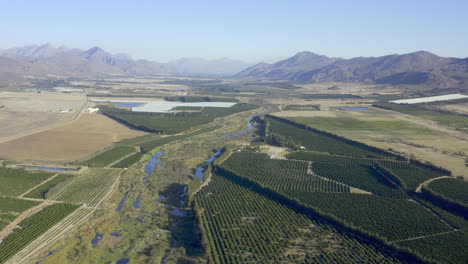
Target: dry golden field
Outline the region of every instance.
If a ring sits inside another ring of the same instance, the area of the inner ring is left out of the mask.
[[[110,146],[114,143],[120,141],[125,138],[130,138],[140,136],[147,133],[130,129],[104,116],[97,114],[83,114],[79,119],[68,124],[37,133],[0,144],[0,159],[35,161],[40,161],[63,162],[77,160]]]
[[[70,121],[77,116],[79,111],[87,101],[84,94],[80,94],[48,93],[49,92],[39,93],[9,92],[0,92],[0,105],[6,106],[0,109],[0,143],[23,134],[31,133]],[[59,112],[65,109],[70,109],[70,112]]]

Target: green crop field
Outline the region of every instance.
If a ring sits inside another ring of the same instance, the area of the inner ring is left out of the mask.
[[[314,161],[337,163],[343,165],[373,165],[375,161],[378,161],[378,159],[372,159],[356,157],[347,156],[333,155],[328,153],[311,151],[296,151],[286,154],[286,158],[295,160]]]
[[[69,214],[79,207],[78,205],[60,204],[53,204],[45,208],[24,220],[18,225],[22,228],[17,228],[0,243],[0,263],[3,263],[13,256],[31,242],[40,236],[57,223],[64,219]]]
[[[10,223],[16,219],[19,213],[23,212],[41,203],[40,202],[25,200],[14,198],[0,197],[0,231]]]
[[[454,201],[468,207],[468,182],[461,180],[449,178],[442,178],[444,179],[439,179],[432,182],[427,186],[428,189],[444,197]]]
[[[400,246],[407,247],[431,259],[440,263],[463,264],[467,264],[468,248],[468,230],[462,230],[464,231],[454,232],[447,234],[408,241],[396,243]]]
[[[210,123],[216,118],[259,108],[255,105],[240,103],[228,108],[206,107],[198,113],[191,113],[187,112],[183,113],[144,113],[132,112],[128,110],[104,106],[100,106],[100,111],[106,115],[135,128],[150,132],[154,132],[166,134],[176,134],[198,126]]]
[[[429,168],[419,167],[408,162],[385,159],[370,159],[366,158],[332,155],[323,152],[305,151],[297,151],[286,154],[287,159],[321,162],[316,164],[325,163],[337,164],[340,166],[350,166],[351,169],[354,166],[376,166],[380,165],[385,170],[390,172],[394,176],[398,178],[397,181],[403,182],[402,187],[412,190],[415,190],[418,185],[427,180],[445,175],[441,172],[428,169]]]
[[[407,195],[400,191],[394,186],[381,174],[371,166],[361,165],[344,165],[322,162],[313,162],[312,169],[317,175],[346,184],[350,186],[371,192],[380,196],[406,199]]]
[[[26,194],[25,193],[24,197],[40,199],[46,199],[46,193],[52,188],[58,184],[67,180],[71,178],[73,176],[64,174],[65,175],[58,175],[49,181],[37,187]]]
[[[133,152],[135,152],[135,148],[130,146],[117,146],[115,147],[110,149],[102,153],[101,153],[94,157],[84,161],[80,163],[82,164],[91,167],[104,167],[111,164],[116,161],[132,153]]]
[[[123,159],[112,166],[114,168],[127,168],[131,166],[141,160],[141,158],[145,155],[142,153],[136,153],[124,159]]]
[[[411,164],[401,162],[387,161],[382,160],[377,163],[386,169],[403,181],[405,186],[404,187],[414,191],[421,183],[430,179],[442,176],[443,175],[439,172],[418,167]]]
[[[85,204],[89,206],[96,206],[107,193],[118,178],[120,170],[116,169],[97,168],[95,169],[88,169],[81,174],[76,176],[64,186],[55,192],[50,194],[48,199],[65,202],[73,204]]]
[[[195,196],[194,201],[208,254],[213,263],[338,263],[406,263],[394,255],[383,253],[381,248],[376,248],[344,235],[330,226],[320,224],[311,220],[305,215],[300,214],[263,196],[249,189],[214,174],[212,181]]]
[[[353,194],[311,193],[308,195],[301,195],[294,197],[306,204],[318,209],[323,212],[334,215],[346,223],[375,234],[390,241],[404,239],[443,232],[452,230],[439,219],[417,203],[406,200],[389,198],[363,194]]]
[[[4,168],[0,167],[0,195],[5,196],[16,196],[20,195],[24,192],[38,184],[54,175],[55,174],[43,172],[31,172],[24,169],[16,169]]]
[[[290,119],[298,123],[304,124],[322,130],[329,130],[329,129],[345,131],[361,131],[368,134],[375,133],[386,133],[390,132],[394,135],[406,135],[410,133],[418,135],[431,135],[435,133],[427,128],[413,124],[409,122],[396,120],[363,120],[355,118],[324,117],[315,117],[309,118],[295,117]]]
[[[25,200],[15,198],[1,197],[0,198],[0,213],[18,212],[16,213],[22,212],[34,206],[39,204],[40,202]],[[3,217],[1,216],[0,216],[1,219]]]
[[[372,106],[395,111],[400,112],[406,114],[413,115],[438,122],[440,124],[466,132],[468,130],[468,117],[466,116],[447,113],[439,111],[430,110],[422,107],[419,105],[407,105],[384,103],[379,103]]]
[[[346,139],[336,136],[332,136],[326,133],[321,133],[296,126],[289,123],[285,120],[275,117],[267,117],[266,119],[269,124],[269,128],[270,132],[267,138],[270,143],[288,146],[289,145],[299,145],[304,147],[308,150],[356,156],[373,157],[381,158],[387,156],[387,154],[381,150],[370,147],[365,148],[359,143],[350,141]],[[281,140],[286,143],[281,144]]]
[[[319,192],[349,192],[349,187],[329,181],[323,179],[307,173],[309,164],[307,162],[275,159],[271,159],[265,154],[260,154],[247,152],[233,153],[221,166],[226,169],[248,179],[259,183],[264,186],[277,190],[284,191],[296,191]]]

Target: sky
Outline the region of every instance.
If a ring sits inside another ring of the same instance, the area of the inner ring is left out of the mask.
[[[325,1],[305,0],[241,0],[223,1],[188,0],[146,1],[62,0],[58,1],[44,0],[0,0],[0,48],[48,43],[83,49],[98,46],[111,53],[126,53],[135,58],[142,58],[165,62],[183,57],[197,57],[211,59],[227,57],[252,62],[265,61],[270,62],[291,56],[301,51],[308,51],[333,57],[350,58],[360,56],[377,56],[407,53],[422,50],[430,51],[441,56],[468,57],[468,0],[446,0],[442,1],[426,0],[329,0]]]

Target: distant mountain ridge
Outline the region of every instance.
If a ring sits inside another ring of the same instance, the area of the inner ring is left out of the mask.
[[[417,85],[434,89],[461,88],[468,90],[468,58],[449,58],[441,57],[426,51],[421,51],[400,55],[395,54],[378,57],[358,57],[349,59],[333,58],[306,51],[298,53],[290,58],[273,63],[261,63],[248,67],[249,63],[237,60],[228,59],[208,60],[197,58],[184,58],[166,63],[160,63],[148,60],[135,60],[127,54],[111,54],[98,47],[93,47],[87,50],[64,47],[55,47],[50,44],[45,44],[5,49],[0,49],[0,84],[14,84],[23,80],[27,76],[56,76],[79,77],[96,77],[108,75],[130,76],[170,74],[188,76],[211,76],[222,77],[226,76],[244,79],[267,80],[287,80],[299,83],[323,83],[332,82],[365,83],[400,86]]]
[[[310,52],[301,52],[288,59],[272,64],[260,63],[237,73],[234,77],[243,78],[268,79],[288,80],[303,83],[348,82],[357,82],[399,85],[414,85],[429,84],[438,86],[442,88],[448,87],[467,86],[468,82],[468,59],[448,58],[441,57],[426,51],[420,51],[412,53],[399,55],[390,55],[379,57],[360,57],[348,59],[332,58]]]
[[[19,76],[24,75],[58,75],[81,76],[120,75],[148,75],[169,74],[195,76],[230,76],[251,65],[251,64],[238,60],[226,59],[209,60],[194,58],[185,58],[167,63],[159,63],[155,61],[145,60],[135,60],[126,54],[111,54],[98,47],[93,47],[87,50],[74,49],[63,46],[57,48],[48,43],[43,45],[34,45],[0,50],[0,69],[0,73],[7,73]],[[7,64],[13,64],[17,65],[9,69]]]
[[[121,55],[115,56],[105,51],[98,47],[93,47],[85,51],[78,49],[72,49],[65,47],[56,48],[49,44],[39,46],[35,45],[31,46],[19,47],[3,50],[0,55],[13,60],[22,67],[16,68],[16,73],[26,75],[56,75],[79,76],[118,75],[140,75],[157,74],[168,73],[167,69],[160,63],[141,60],[135,60]],[[4,72],[8,70],[0,63],[0,72]]]

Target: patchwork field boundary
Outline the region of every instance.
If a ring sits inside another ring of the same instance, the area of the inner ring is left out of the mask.
[[[24,196],[38,187],[43,185],[53,179],[57,177],[60,174],[55,174],[55,175],[49,178],[37,185],[28,190],[16,198],[25,198]]]
[[[6,262],[5,264],[27,263],[30,259],[39,254],[48,248],[54,243],[63,237],[65,234],[82,225],[84,221],[90,217],[115,191],[120,181],[120,173],[116,181],[108,188],[107,192],[93,207],[85,205],[83,205],[69,215],[64,219],[47,231]],[[48,202],[55,202],[46,200]]]

